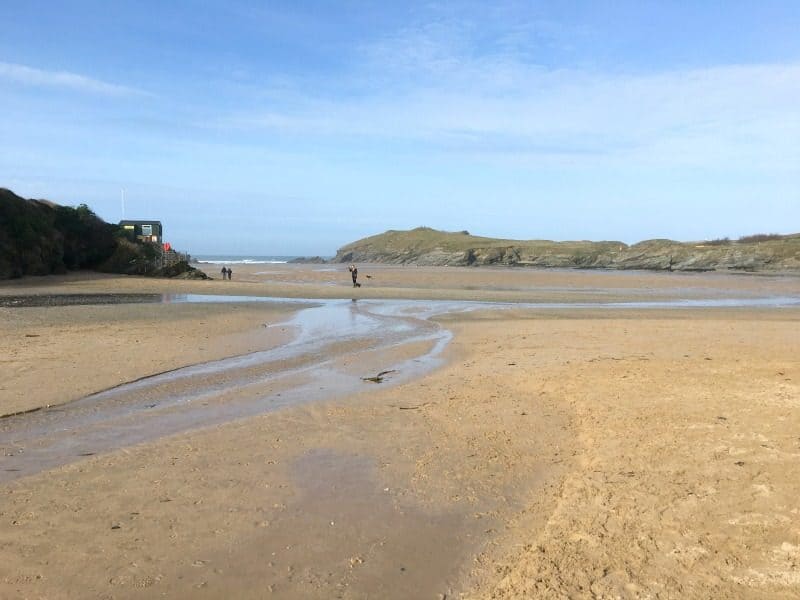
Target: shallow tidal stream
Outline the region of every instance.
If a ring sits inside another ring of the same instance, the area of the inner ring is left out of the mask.
[[[295,305],[299,310],[287,321],[273,326],[288,327],[295,333],[291,342],[273,349],[186,367],[138,380],[65,404],[0,419],[0,483],[66,464],[94,455],[201,427],[207,427],[301,403],[338,398],[366,390],[364,386],[396,384],[424,374],[439,365],[441,352],[450,338],[450,332],[431,318],[439,315],[478,310],[496,310],[512,308],[546,310],[720,308],[752,307],[775,308],[800,305],[800,298],[788,297],[685,299],[604,303],[546,303],[526,304],[408,300],[299,300],[242,296],[149,295],[131,300],[128,295],[108,300],[87,296],[82,303],[111,302],[277,302]],[[57,295],[32,301],[35,305],[59,304]],[[16,305],[29,306],[31,301],[17,298]],[[71,304],[81,303],[80,299],[70,296],[67,301]],[[381,372],[380,381],[369,380]]]

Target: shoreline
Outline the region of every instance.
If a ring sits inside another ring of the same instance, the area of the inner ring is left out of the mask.
[[[0,296],[11,295],[20,290],[30,293],[98,293],[112,290],[116,293],[187,293],[315,298],[371,298],[444,299],[484,299],[490,301],[535,301],[542,297],[562,299],[579,290],[608,289],[618,291],[620,298],[638,289],[656,293],[678,289],[693,290],[700,284],[704,290],[749,293],[765,290],[797,292],[800,287],[800,274],[759,274],[716,272],[712,273],[596,270],[582,269],[525,269],[506,267],[436,267],[365,264],[361,270],[361,288],[353,289],[345,265],[326,266],[302,264],[272,264],[268,265],[241,265],[231,282],[213,278],[206,281],[150,278],[83,272],[0,281]]]

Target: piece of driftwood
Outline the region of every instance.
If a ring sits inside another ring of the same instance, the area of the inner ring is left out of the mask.
[[[396,370],[386,370],[379,372],[376,376],[370,377],[364,377],[360,378],[364,381],[367,381],[375,383],[381,383],[383,380],[385,375],[396,372]]]
[[[429,402],[425,402],[418,405],[412,406],[398,406],[397,408],[400,410],[411,410],[418,409],[427,405],[432,404]]]

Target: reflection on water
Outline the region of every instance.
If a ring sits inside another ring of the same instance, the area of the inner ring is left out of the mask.
[[[682,297],[666,300],[618,302],[507,302],[412,300],[359,300],[360,303],[373,303],[378,305],[376,312],[387,310],[393,312],[399,309],[426,315],[425,319],[437,314],[483,309],[516,308],[547,309],[600,308],[622,309],[673,308],[736,308],[781,307],[800,306],[800,297],[782,296],[751,297],[731,298],[722,297],[702,298],[688,298]],[[301,299],[270,297],[183,294],[165,294],[160,297],[162,303],[215,303],[238,302],[305,303],[324,305],[341,302],[340,300]],[[619,290],[590,290],[595,294],[616,294]],[[701,295],[703,290],[686,290],[687,295]],[[326,318],[321,312],[318,320],[324,321]]]

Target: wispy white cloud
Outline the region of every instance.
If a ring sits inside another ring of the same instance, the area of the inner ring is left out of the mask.
[[[149,96],[149,93],[135,88],[106,82],[82,75],[66,71],[49,71],[18,64],[4,62],[0,61],[0,79],[30,86],[49,87],[67,89],[84,93],[112,96]]]
[[[262,97],[261,106],[222,117],[220,126],[304,137],[371,138],[387,142],[414,142],[487,160],[500,160],[533,165],[589,163],[593,165],[684,166],[722,169],[743,166],[748,168],[797,169],[800,159],[800,63],[711,65],[706,67],[642,72],[611,72],[589,67],[552,68],[536,62],[541,46],[564,43],[577,33],[547,21],[518,22],[519,35],[509,36],[509,29],[497,27],[497,35],[487,37],[488,28],[467,19],[444,18],[405,28],[362,46],[348,73],[334,81],[299,81]]]
[[[745,164],[752,167],[762,163],[775,167],[800,165],[800,64],[737,65],[649,74],[606,74],[575,70],[550,70],[504,61],[493,65],[484,60],[463,63],[448,76],[419,85],[410,80],[388,92],[378,89],[353,97],[304,95],[294,92],[262,109],[234,115],[223,120],[226,126],[299,136],[371,137],[391,141],[414,141],[458,152],[535,160],[574,158],[582,160],[632,160],[641,164],[680,164],[702,166]]]

